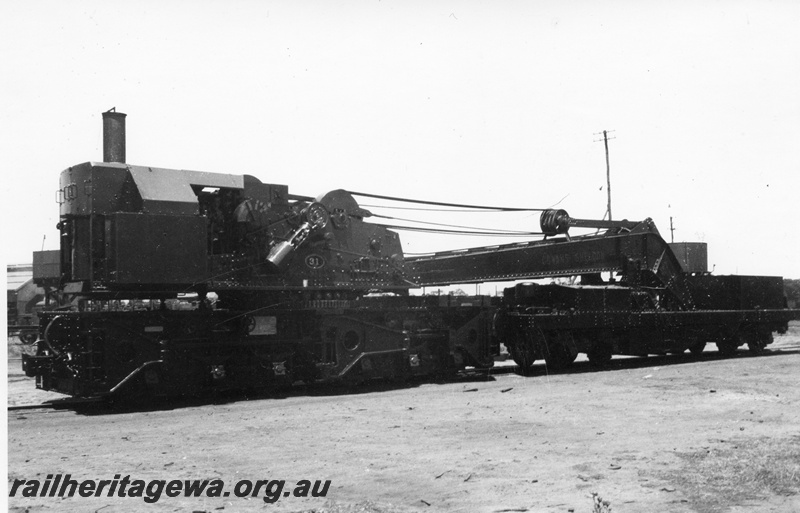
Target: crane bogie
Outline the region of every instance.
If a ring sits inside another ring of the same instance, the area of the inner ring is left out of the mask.
[[[399,297],[325,304],[296,304],[288,308],[257,312],[186,305],[181,307],[131,310],[128,304],[115,311],[96,303],[88,306],[97,311],[45,312],[37,356],[27,356],[22,365],[28,376],[36,377],[39,388],[85,397],[135,392],[150,395],[199,395],[212,390],[243,390],[271,388],[295,383],[340,380],[347,381],[451,374],[468,364],[486,367],[493,363],[488,346],[489,317],[485,307],[440,305],[437,297]]]

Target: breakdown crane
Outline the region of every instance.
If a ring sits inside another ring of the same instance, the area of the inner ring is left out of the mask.
[[[521,370],[544,358],[549,366],[564,368],[581,352],[600,365],[616,354],[635,355],[702,350],[709,341],[728,354],[745,344],[758,354],[800,311],[787,309],[780,277],[713,276],[662,239],[652,221],[596,221],[571,218],[565,210],[543,209],[540,218],[541,240],[405,257],[397,228],[369,221],[373,214],[354,199],[366,194],[336,190],[314,197],[290,194],[287,186],[265,183],[253,176],[157,168],[124,163],[124,113],[104,112],[105,162],[85,162],[62,171],[57,196],[60,207],[60,307],[41,312],[36,354],[23,356],[23,368],[40,388],[77,396],[201,394],[210,390],[263,388],[299,382],[446,375],[467,367],[488,368],[504,343]],[[515,281],[501,297],[416,295],[423,286]],[[570,235],[569,228],[594,228],[594,234]],[[561,283],[536,283],[544,278],[563,279]]]

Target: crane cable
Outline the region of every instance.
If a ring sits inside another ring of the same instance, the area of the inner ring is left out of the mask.
[[[454,207],[485,210],[500,211],[543,211],[549,209],[537,208],[500,207],[461,204],[430,201],[380,195],[353,191],[347,191],[350,195],[397,201],[411,203],[432,205]]]
[[[478,228],[466,226],[429,222],[410,219],[399,218],[371,213],[372,216],[385,219],[448,227],[470,229],[468,231],[389,225],[381,225],[387,228],[401,230],[447,234],[495,236],[520,236],[543,235],[543,232],[536,232],[504,230],[489,228]],[[549,209],[488,206],[429,201],[352,191],[345,191],[352,195],[410,203],[471,209],[466,212],[488,211],[499,212],[541,212]],[[402,208],[404,207],[377,206],[373,208]]]
[[[483,232],[491,232],[501,234],[510,234],[529,235],[532,233],[528,231],[505,230],[501,229],[476,227],[432,222],[403,218],[389,216],[372,213],[372,217],[397,221],[411,222],[415,223],[452,228],[462,228],[470,230],[479,230]],[[415,227],[402,227],[400,228],[419,229]]]
[[[532,235],[537,236],[546,235],[542,232],[504,231],[484,231],[486,232],[476,231],[448,230],[444,229],[418,227],[414,227],[395,225],[388,225],[380,223],[374,223],[375,226],[379,226],[390,229],[443,234],[468,235],[495,236],[510,237],[519,237]]]

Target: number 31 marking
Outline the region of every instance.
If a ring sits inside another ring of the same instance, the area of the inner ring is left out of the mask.
[[[312,269],[319,269],[325,266],[325,261],[323,257],[319,255],[313,254],[307,256],[305,260],[306,266]]]

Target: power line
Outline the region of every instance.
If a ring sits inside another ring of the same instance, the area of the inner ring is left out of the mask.
[[[674,243],[674,233],[675,229],[673,223],[673,218],[674,217],[670,216],[670,226],[671,238],[671,242]]]

